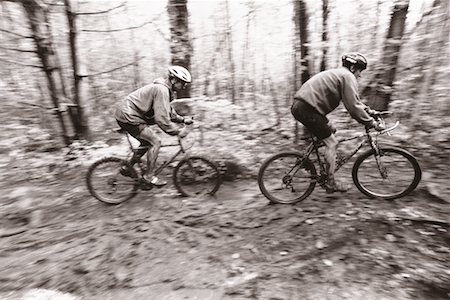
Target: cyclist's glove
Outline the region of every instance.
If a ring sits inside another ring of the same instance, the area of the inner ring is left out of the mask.
[[[178,134],[179,137],[182,138],[186,137],[189,132],[188,131],[186,127],[183,128],[183,130],[182,128]]]
[[[183,118],[183,123],[187,125],[193,124],[194,120],[193,121],[193,117],[189,117],[191,118]]]
[[[369,128],[373,128],[378,131],[381,131],[385,129],[385,128],[384,124],[382,124],[376,121],[377,120],[372,120],[372,121],[369,126],[368,124],[366,127]]]
[[[368,107],[366,107],[365,110],[370,116],[376,116],[380,114],[380,112],[376,110],[374,110]]]

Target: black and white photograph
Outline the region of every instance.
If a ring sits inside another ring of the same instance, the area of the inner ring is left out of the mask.
[[[446,0],[0,0],[0,300],[450,300],[450,2]]]

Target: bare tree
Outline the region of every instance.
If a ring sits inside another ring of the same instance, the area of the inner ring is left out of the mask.
[[[294,0],[294,23],[295,27],[294,46],[294,79],[295,83],[294,85],[296,90],[300,88],[301,84],[305,83],[310,77],[310,72],[308,60],[308,17],[306,9],[306,5],[305,1],[301,0]],[[295,142],[299,141],[298,140],[298,122],[295,122]],[[300,76],[297,75],[300,73]]]
[[[371,107],[378,110],[387,110],[391,96],[393,82],[396,74],[397,64],[401,46],[409,4],[409,0],[397,0],[393,8],[388,32],[384,46],[380,71],[375,76],[376,85],[371,85],[364,90],[364,96],[369,96]]]
[[[328,12],[329,14],[328,7],[328,0],[322,0],[322,56],[320,68],[321,72],[327,68],[327,59],[328,45],[327,47],[328,39]]]
[[[191,64],[191,59],[193,50],[190,37],[187,4],[187,0],[168,0],[167,11],[168,11],[170,26],[171,37],[170,48],[172,57],[171,60],[171,64],[176,65],[180,65],[190,70]],[[181,98],[190,97],[191,93],[190,84],[177,96]]]
[[[59,67],[57,64],[57,59],[53,48],[53,44],[49,30],[46,24],[49,24],[47,9],[39,3],[33,0],[23,0],[22,4],[27,14],[30,27],[32,31],[37,50],[37,54],[42,64],[47,80],[51,98],[61,127],[63,140],[66,145],[70,145],[70,139],[67,133],[66,125],[59,104],[59,100],[62,88],[61,83],[57,80],[62,78],[60,78],[57,71]]]
[[[89,129],[87,117],[85,113],[84,101],[88,100],[82,98],[83,92],[82,94],[83,77],[87,74],[80,74],[80,61],[78,55],[77,35],[76,14],[73,12],[70,0],[64,0],[69,30],[69,40],[71,53],[72,67],[74,82],[74,89],[73,98],[75,104],[71,112],[72,120],[77,138],[82,138],[89,139]]]
[[[235,77],[235,67],[233,55],[233,42],[230,23],[229,9],[228,0],[225,0],[226,22],[226,32],[227,50],[231,79],[231,95],[232,103],[235,104],[236,98]],[[233,118],[235,117],[233,113]]]

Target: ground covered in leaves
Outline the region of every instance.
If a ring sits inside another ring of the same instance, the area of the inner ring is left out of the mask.
[[[106,155],[125,153],[123,137],[107,136],[92,144],[81,143],[62,151],[54,148],[43,132],[31,132],[26,146],[10,147],[21,142],[20,135],[9,135],[2,143],[2,161],[0,237],[0,299],[23,299],[31,288],[41,288],[57,290],[90,300],[119,299],[381,299],[448,299],[450,294],[450,244],[448,176],[439,155],[445,155],[448,145],[439,144],[445,150],[435,153],[416,148],[412,138],[403,128],[388,143],[404,146],[418,157],[425,175],[417,190],[401,200],[389,201],[368,199],[355,188],[344,194],[327,195],[318,186],[309,198],[295,205],[270,205],[259,190],[254,177],[263,159],[282,149],[294,148],[292,128],[273,127],[262,119],[258,122],[228,124],[213,112],[209,117],[213,120],[195,128],[200,143],[192,149],[214,158],[220,163],[227,179],[214,198],[180,198],[173,186],[151,191],[141,191],[136,198],[117,206],[108,206],[100,203],[89,195],[84,182],[85,171],[92,161]],[[342,179],[351,183],[350,168],[353,161],[339,173]],[[214,104],[218,114],[224,111],[219,102]],[[236,114],[248,113],[237,109]]]

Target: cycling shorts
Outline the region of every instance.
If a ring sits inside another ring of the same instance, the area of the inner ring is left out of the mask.
[[[153,146],[160,143],[160,139],[159,137],[151,127],[150,125],[142,124],[138,125],[134,125],[122,122],[117,120],[118,125],[123,129],[127,131],[130,135],[137,139],[141,144],[143,146]]]
[[[320,139],[324,139],[329,137],[333,132],[331,127],[330,127],[328,118],[320,113],[313,107],[304,101],[300,99],[295,99],[293,104],[291,108],[291,112],[295,119],[301,123],[313,134]]]

